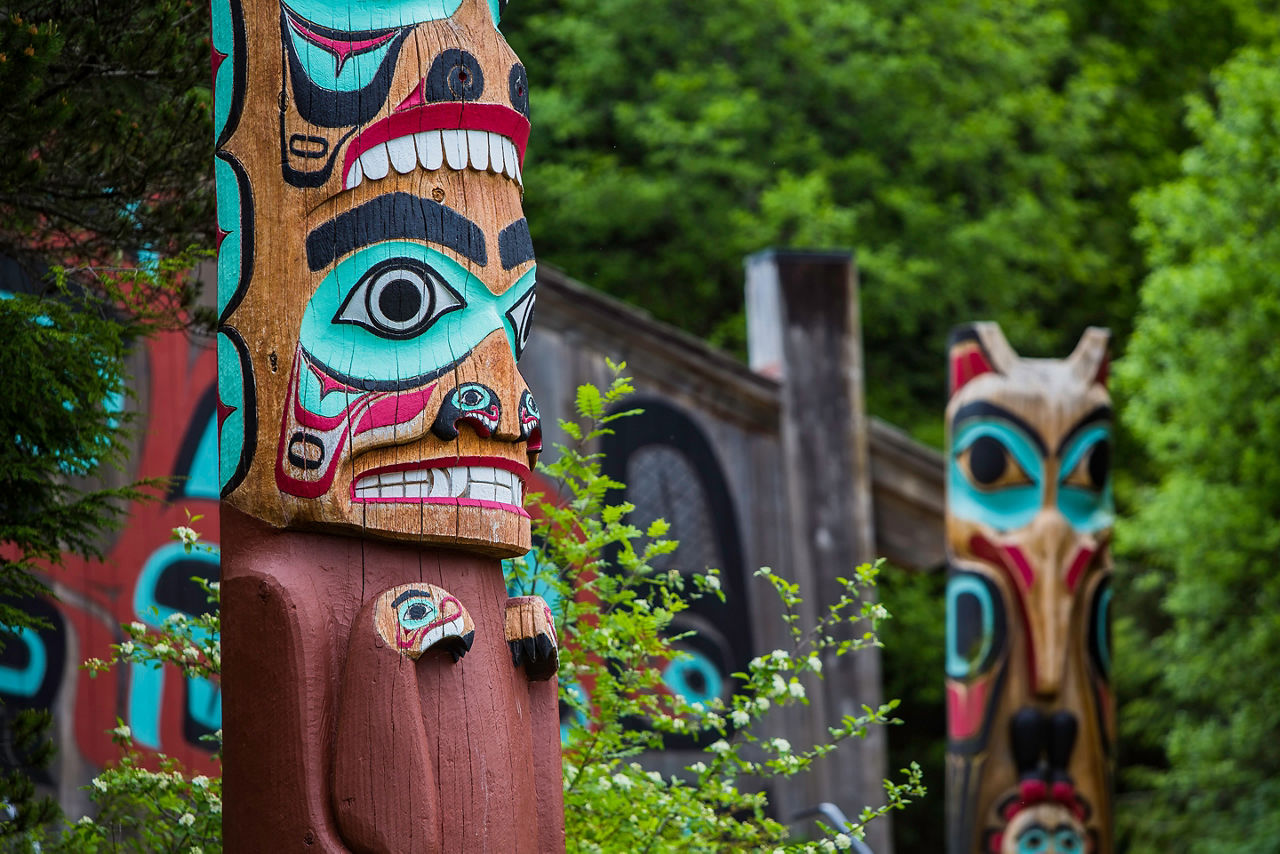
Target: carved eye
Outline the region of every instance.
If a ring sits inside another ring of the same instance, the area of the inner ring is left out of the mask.
[[[1005,444],[993,436],[983,435],[974,440],[959,456],[958,461],[962,470],[972,483],[984,490],[1032,484],[1032,480],[1014,458]]]
[[[1101,491],[1108,481],[1110,469],[1110,441],[1104,438],[1093,444],[1062,482],[1066,485],[1097,491]]]
[[[464,301],[432,267],[412,259],[400,258],[386,261],[371,268],[352,289],[333,319],[334,323],[350,323],[360,326],[381,337],[395,339],[407,339],[419,335],[445,314],[465,307]]]
[[[436,606],[430,598],[423,596],[414,596],[401,602],[398,607],[398,616],[402,627],[406,630],[411,631],[421,628],[429,623],[435,616],[437,612]]]
[[[527,118],[530,116],[528,84],[527,72],[522,64],[518,63],[511,68],[509,75],[509,99],[513,108]]]
[[[424,88],[424,97],[429,102],[474,101],[482,96],[485,85],[484,75],[478,59],[469,52],[454,48],[444,51],[434,59],[426,77]]]
[[[1049,851],[1050,836],[1048,831],[1040,825],[1032,825],[1017,838],[1017,848],[1018,854],[1045,854]]]
[[[507,319],[510,324],[514,334],[514,357],[519,360],[529,340],[532,324],[532,319],[536,297],[536,289],[532,288],[517,301],[507,313]]]

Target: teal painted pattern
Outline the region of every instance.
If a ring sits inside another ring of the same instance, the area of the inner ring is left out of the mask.
[[[388,41],[382,45],[358,53],[354,52],[340,56],[330,50],[309,41],[290,27],[289,34],[295,50],[311,81],[320,88],[337,92],[353,92],[362,89],[374,80],[393,42]]]
[[[406,389],[429,382],[457,364],[494,331],[503,330],[514,355],[518,332],[507,312],[535,287],[535,269],[531,269],[501,296],[494,295],[479,278],[445,255],[420,243],[392,240],[361,249],[343,260],[324,278],[306,307],[298,340],[307,356],[336,378],[365,389]],[[301,379],[300,400],[309,411],[332,416],[346,408],[347,400],[326,400],[319,382],[306,371]],[[389,313],[385,299],[393,293],[406,297]]]
[[[983,418],[964,422],[957,431],[948,468],[948,501],[952,515],[958,518],[981,523],[1000,531],[1012,530],[1029,524],[1039,511],[1042,501],[1043,461],[1033,441],[1019,429],[1001,420]],[[959,457],[975,442],[984,436],[994,439],[1002,445],[1010,457],[1030,479],[1030,484],[985,489],[969,480],[959,464]]]
[[[217,265],[218,269],[217,308],[220,320],[225,320],[233,300],[242,288],[244,241],[242,231],[242,221],[241,178],[225,156],[215,157],[216,212],[218,229],[224,235],[218,248]]]
[[[1092,533],[1113,526],[1115,517],[1112,481],[1109,473],[1101,490],[1095,490],[1062,482],[1058,491],[1059,508],[1075,530],[1085,533]],[[1099,424],[1088,428],[1075,437],[1063,454],[1061,470],[1061,482],[1088,458],[1089,453],[1111,439],[1111,428],[1107,425]]]
[[[293,0],[286,7],[297,16],[308,21],[331,29],[354,32],[394,29],[420,23],[448,18],[456,13],[464,0],[403,0],[399,2],[333,2],[329,0]]]
[[[219,398],[223,406],[233,409],[223,421],[219,433],[219,484],[221,490],[225,490],[239,471],[244,453],[246,434],[246,417],[244,396],[246,367],[243,363],[241,354],[226,332],[220,331],[218,335],[217,352]]]
[[[997,604],[992,601],[990,589],[975,576],[954,574],[948,578],[946,594],[946,654],[945,671],[949,679],[965,680],[976,674],[991,653],[992,640],[995,633],[994,617]],[[978,650],[960,650],[959,629],[957,622],[959,598],[965,595],[973,596],[981,608],[982,641]]]

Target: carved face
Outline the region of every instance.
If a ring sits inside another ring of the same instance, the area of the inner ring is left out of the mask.
[[[474,624],[467,610],[456,598],[438,586],[424,583],[397,586],[381,594],[374,608],[375,630],[389,648],[415,661],[427,650],[438,645],[450,652],[456,660],[470,650],[474,637]]]
[[[1071,812],[1055,804],[1040,804],[1019,812],[1010,823],[1003,837],[1000,854],[1086,854],[1086,835],[1083,827]]]
[[[230,253],[252,252],[251,263],[222,264],[226,350],[223,447],[225,496],[238,508],[278,525],[332,526],[507,555],[528,550],[530,522],[522,507],[525,479],[541,444],[538,408],[514,365],[529,336],[536,276],[531,241],[521,209],[521,165],[528,136],[528,90],[524,70],[495,27],[500,4],[481,0],[428,0],[378,5],[276,0],[273,15],[248,15],[246,115],[280,115],[278,126],[239,125],[218,157],[229,176],[218,188],[239,216],[219,216],[237,231]],[[239,480],[230,466],[237,429],[244,434]]]
[[[1107,334],[1091,329],[1068,360],[1020,359],[992,323],[958,329],[951,348],[952,395],[947,410],[947,539],[949,562],[946,660],[950,751],[964,762],[978,763],[958,786],[971,801],[965,809],[981,821],[998,821],[991,805],[1020,780],[1008,753],[1010,719],[1021,709],[1068,710],[1083,723],[1080,744],[1061,758],[1060,774],[1073,781],[1086,805],[1108,798],[1110,751],[1114,733],[1108,682],[1109,545],[1114,515],[1110,470],[1111,408],[1105,385]]]

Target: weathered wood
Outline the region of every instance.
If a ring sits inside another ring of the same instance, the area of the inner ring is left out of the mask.
[[[792,535],[792,564],[781,570],[797,579],[810,594],[811,620],[846,593],[836,578],[849,577],[857,564],[874,559],[875,549],[857,287],[851,256],[847,253],[769,251],[747,259],[747,287],[753,366],[766,366],[781,379],[781,461]],[[880,782],[886,772],[886,744],[883,731],[873,728],[866,738],[849,744],[849,754],[818,769],[826,779],[823,789],[849,810],[882,797]],[[838,725],[845,715],[860,716],[862,705],[878,706],[882,699],[878,650],[873,649],[825,662],[828,682],[842,686],[840,690],[825,692],[815,723],[821,727]],[[891,852],[890,827],[884,820],[868,831],[874,851]]]
[[[497,28],[502,2],[447,0],[409,7],[333,0],[214,0],[216,174],[219,194],[219,376],[223,517],[226,821],[230,851],[318,844],[325,851],[552,850],[563,844],[558,743],[546,736],[559,720],[553,694],[529,681],[554,676],[554,656],[543,649],[555,630],[540,612],[528,638],[510,636],[501,559],[530,548],[530,519],[520,504],[541,439],[538,408],[515,364],[528,338],[537,275],[521,204],[523,156],[529,132],[527,77]],[[449,620],[434,629],[445,652],[415,648],[414,615],[434,608]],[[510,642],[544,654],[514,667]],[[407,584],[420,591],[413,614],[401,611]],[[416,662],[392,648],[391,638],[421,654]]]
[[[1056,851],[1112,852],[1112,795],[1115,723],[1109,676],[1110,539],[1114,516],[1110,472],[1111,410],[1106,385],[1108,332],[1088,329],[1071,357],[1061,361],[1019,358],[995,324],[981,323],[958,328],[953,334],[949,357],[951,395],[947,410],[947,548],[949,563],[946,667],[948,710],[948,850],[953,854],[1030,851],[1033,841],[1051,839]]]

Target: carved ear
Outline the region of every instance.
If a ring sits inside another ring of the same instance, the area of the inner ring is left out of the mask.
[[[998,324],[991,322],[977,322],[954,327],[949,338],[949,396],[953,396],[970,381],[986,373],[1006,373],[1017,355],[1005,338]]]
[[[1109,375],[1109,344],[1112,336],[1108,329],[1100,327],[1089,327],[1084,333],[1068,360],[1073,366],[1073,370],[1076,375],[1087,382],[1102,384],[1105,388]]]

